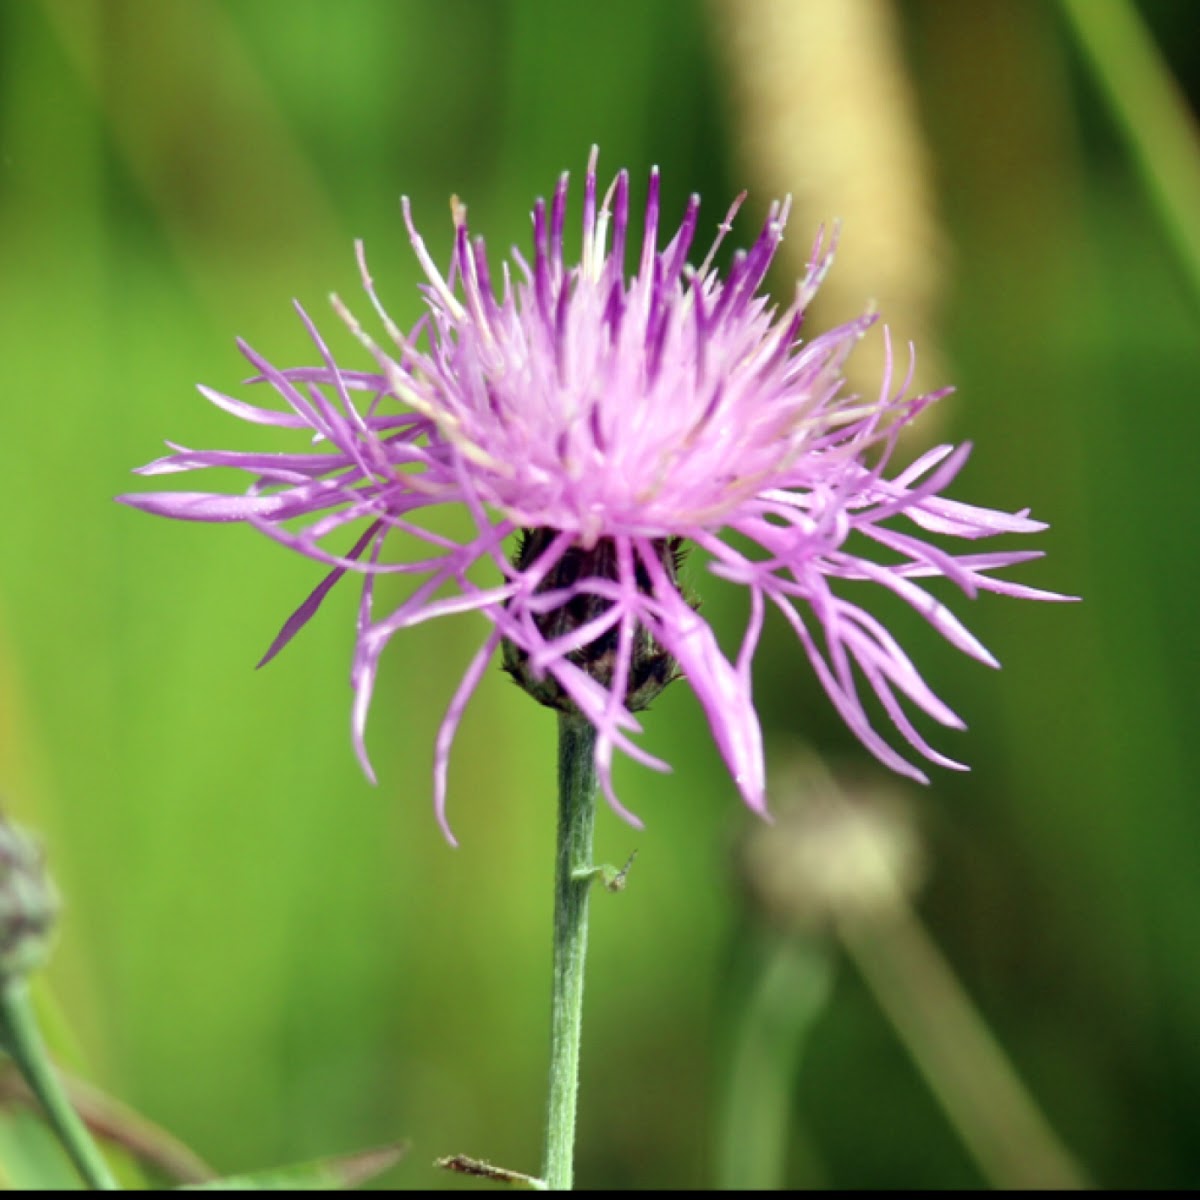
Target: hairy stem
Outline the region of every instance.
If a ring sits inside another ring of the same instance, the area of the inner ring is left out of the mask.
[[[582,718],[559,714],[559,805],[556,866],[550,1072],[543,1179],[551,1190],[570,1190],[572,1186],[588,912],[596,790],[596,777],[594,761],[595,730]]]

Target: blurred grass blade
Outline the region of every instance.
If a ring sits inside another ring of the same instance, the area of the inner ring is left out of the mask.
[[[827,1003],[833,979],[833,963],[828,947],[816,939],[797,938],[778,941],[762,966],[735,1036],[733,1055],[720,1124],[716,1187],[723,1189],[775,1189],[784,1187],[788,1156],[796,1147],[789,1135],[792,1108],[791,1097],[798,1062],[807,1039]]]
[[[1126,137],[1144,183],[1200,302],[1200,143],[1195,122],[1167,64],[1133,4],[1125,0],[1062,0],[1064,12]]]
[[[147,200],[196,293],[214,315],[225,310],[228,293],[213,271],[220,259],[204,243],[210,235],[217,246],[251,248],[260,254],[295,252],[303,244],[334,243],[345,236],[334,202],[229,7],[198,0],[178,0],[172,5],[106,4],[93,0],[42,0],[41,9],[65,56],[94,103],[111,143]],[[188,113],[189,137],[176,136],[179,108],[152,103],[149,97],[170,92]],[[265,221],[271,197],[286,197],[287,222]],[[116,86],[114,64],[137,58],[137,70],[125,72]],[[191,204],[180,203],[180,174],[190,176]],[[234,178],[241,203],[221,202]],[[214,58],[220,65],[221,87],[213,88]],[[196,44],[208,48],[203,56],[190,52]],[[240,130],[236,139],[225,134],[231,127]]]
[[[398,1143],[391,1146],[259,1172],[226,1178],[178,1189],[190,1191],[202,1190],[223,1191],[271,1190],[347,1190],[377,1178],[397,1163],[407,1150],[407,1143]]]

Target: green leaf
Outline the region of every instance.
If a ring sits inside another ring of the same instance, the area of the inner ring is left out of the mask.
[[[398,1162],[407,1150],[407,1143],[398,1143],[390,1146],[243,1175],[224,1178],[200,1184],[190,1185],[176,1190],[346,1190],[378,1177]]]
[[[54,1136],[40,1117],[24,1109],[0,1112],[0,1186],[5,1190],[75,1190],[80,1188],[79,1178],[60,1148]]]

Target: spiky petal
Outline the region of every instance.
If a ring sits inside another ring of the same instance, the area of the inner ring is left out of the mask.
[[[330,570],[285,626],[265,657],[275,655],[315,613],[331,587],[350,571],[363,577],[352,677],[354,744],[369,774],[364,729],[382,652],[395,633],[433,618],[475,611],[491,626],[463,678],[436,741],[435,804],[444,828],[448,755],[459,718],[498,647],[596,726],[598,770],[606,796],[623,815],[610,780],[614,748],[658,770],[669,768],[637,745],[636,647],[647,644],[670,656],[698,696],[736,785],[749,807],[765,812],[763,745],[752,694],[751,669],[767,608],[781,611],[838,711],[871,753],[902,774],[925,779],[873,726],[861,693],[863,682],[913,751],[940,766],[961,767],[928,745],[908,716],[907,705],[954,729],[963,722],[935,695],[885,626],[841,591],[873,584],[901,597],[957,648],[991,666],[996,661],[920,580],[941,576],[972,597],[982,590],[1038,600],[1067,598],[995,577],[996,571],[1039,556],[1034,551],[951,552],[926,537],[974,540],[1043,530],[1026,512],[1000,513],[944,497],[970,447],[939,446],[896,475],[888,474],[899,430],[944,393],[910,397],[889,356],[879,392],[868,398],[845,395],[841,365],[874,321],[869,315],[805,340],[799,336],[804,312],[831,263],[834,239],[818,234],[805,275],[785,310],[773,308],[761,287],[784,232],[789,204],[773,204],[756,239],[718,273],[713,256],[741,201],[734,204],[699,267],[690,265],[700,203],[693,195],[673,236],[661,246],[659,176],[652,174],[638,247],[625,171],[599,197],[594,151],[585,178],[581,258],[570,266],[565,246],[568,177],[534,209],[532,255],[516,252],[495,277],[482,239],[471,239],[463,206],[454,204],[454,245],[448,273],[440,273],[403,204],[410,241],[425,275],[426,316],[406,334],[386,315],[358,247],[364,287],[387,339],[380,345],[336,296],[333,305],[374,362],[368,371],[341,368],[304,310],[297,308],[317,351],[315,365],[280,370],[243,344],[255,375],[286,407],[261,408],[203,387],[205,397],[243,420],[305,435],[309,444],[281,453],[174,450],[140,472],[152,476],[216,467],[243,469],[253,479],[243,496],[168,491],[120,497],[138,509],[181,519],[246,522]],[[706,555],[710,571],[747,589],[751,618],[737,655],[730,659],[682,588],[662,549],[688,542]],[[429,530],[424,516],[444,503],[466,506],[474,531],[458,543]],[[390,572],[414,577],[412,593],[384,615],[374,612],[374,580]],[[537,552],[510,561],[504,546],[515,535],[536,536]],[[402,537],[411,543],[406,559],[388,560],[383,549]],[[472,567],[491,562],[492,583],[477,583]],[[863,556],[874,544],[885,561]]]

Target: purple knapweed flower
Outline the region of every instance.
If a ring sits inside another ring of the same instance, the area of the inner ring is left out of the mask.
[[[874,730],[858,690],[864,680],[908,745],[936,764],[961,767],[929,746],[901,705],[901,697],[946,727],[964,724],[930,689],[885,626],[833,586],[875,584],[901,597],[961,651],[994,666],[992,655],[916,580],[943,575],[972,597],[981,589],[1025,598],[1064,598],[994,577],[991,572],[1041,556],[1035,550],[952,554],[925,541],[925,533],[972,540],[1046,528],[1027,516],[974,507],[942,496],[968,456],[969,446],[939,446],[890,477],[887,470],[900,430],[943,392],[907,398],[908,379],[895,381],[890,353],[877,397],[845,396],[840,366],[875,318],[867,315],[806,341],[798,337],[804,312],[831,262],[833,243],[820,235],[790,305],[780,313],[759,290],[784,232],[789,204],[773,204],[757,240],[720,275],[712,258],[742,200],[735,202],[699,267],[688,264],[700,203],[693,195],[671,240],[659,248],[659,181],[652,172],[636,272],[625,276],[630,210],[628,175],[621,171],[598,205],[595,151],[584,185],[582,252],[577,266],[564,261],[567,177],[534,209],[532,260],[514,250],[495,289],[483,240],[469,237],[465,210],[454,201],[455,241],[448,274],[438,271],[403,202],[409,238],[425,276],[426,314],[409,334],[397,327],[378,301],[359,246],[364,286],[392,346],[378,346],[335,296],[333,306],[375,361],[371,371],[342,369],[304,310],[297,308],[317,350],[317,365],[280,369],[240,342],[241,351],[286,407],[264,409],[201,386],[204,397],[241,419],[301,436],[292,453],[174,450],[140,472],[156,476],[214,467],[242,469],[254,479],[243,496],[177,491],[123,496],[124,503],[163,516],[209,522],[241,521],[332,569],[285,625],[262,661],[271,659],[315,613],[332,586],[350,570],[363,576],[352,677],[354,746],[370,776],[363,737],[381,652],[397,631],[449,613],[480,612],[491,627],[453,697],[435,742],[435,805],[444,829],[448,752],[465,705],[499,647],[506,667],[542,702],[583,715],[597,729],[596,762],[604,793],[623,816],[610,780],[613,747],[656,769],[669,770],[630,739],[642,729],[635,715],[676,674],[690,682],[744,801],[765,811],[762,735],[752,699],[751,669],[768,602],[783,612],[836,709],[872,754],[903,775],[925,778]],[[746,587],[750,616],[739,650],[729,658],[677,581],[684,545],[702,550],[712,573]],[[422,515],[446,504],[464,505],[472,518],[472,536],[457,543],[421,525]],[[374,581],[389,572],[414,576],[416,589],[386,616],[373,613]],[[425,545],[417,561],[387,561],[382,550],[393,533]],[[482,559],[494,564],[495,582],[484,587],[467,574]],[[885,552],[885,562],[862,556],[873,545]]]

